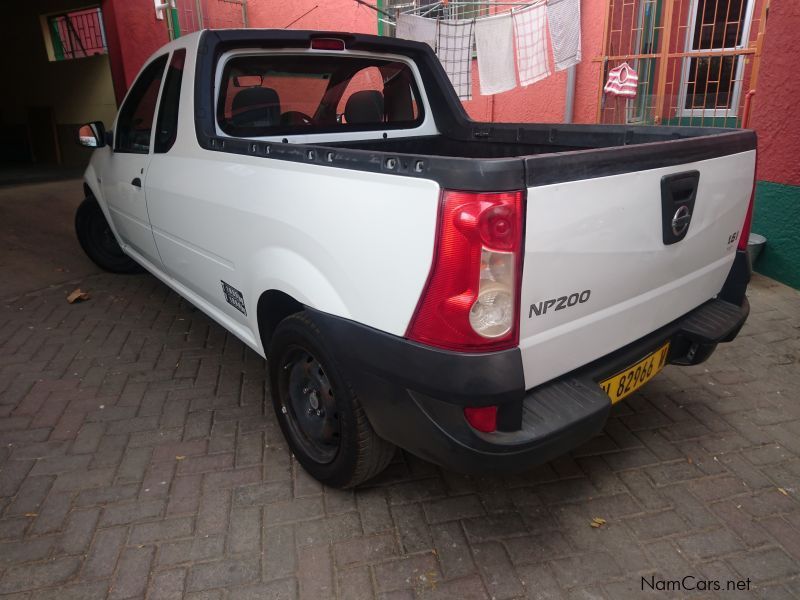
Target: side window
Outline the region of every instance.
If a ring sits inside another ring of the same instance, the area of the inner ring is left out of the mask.
[[[164,55],[154,61],[145,69],[134,83],[128,96],[125,101],[118,117],[115,138],[115,151],[148,154],[153,124],[160,86],[168,57]]]
[[[166,74],[156,127],[156,134],[154,148],[155,153],[165,153],[174,145],[177,135],[180,92],[186,53],[185,49],[178,49],[173,54]]]

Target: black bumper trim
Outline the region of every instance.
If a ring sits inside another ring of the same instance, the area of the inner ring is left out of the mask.
[[[605,424],[612,405],[597,382],[633,364],[668,341],[671,345],[668,361],[675,364],[695,364],[707,358],[719,342],[733,340],[748,316],[749,305],[745,297],[740,306],[718,299],[711,300],[679,319],[643,338],[570,373],[525,392],[520,354],[518,350],[473,355],[437,350],[337,317],[308,309],[323,335],[336,346],[337,361],[354,388],[371,423],[380,436],[425,459],[456,471],[467,472],[516,471],[548,461],[573,449],[599,432]],[[516,430],[485,434],[472,429],[464,418],[463,407],[493,405],[520,407],[520,420]]]
[[[499,352],[468,354],[435,349],[345,319],[308,309],[325,337],[337,344],[337,357],[361,372],[369,372],[404,389],[410,389],[442,400],[467,406],[479,406],[498,405],[522,400],[524,393],[524,378],[520,350],[516,348]]]

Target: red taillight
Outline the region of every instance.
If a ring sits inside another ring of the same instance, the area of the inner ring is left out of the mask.
[[[518,343],[519,297],[522,257],[523,195],[521,191],[489,193],[464,192],[445,190],[442,197],[434,258],[428,281],[407,333],[410,339],[438,347],[463,351],[481,351],[507,349]]]
[[[749,236],[751,228],[752,216],[756,191],[756,184],[754,180],[753,188],[745,218],[740,234],[737,249],[741,251],[746,251],[748,246]]]
[[[344,40],[335,38],[316,38],[311,40],[311,49],[320,50],[329,50],[340,51],[345,50],[345,44]]]
[[[747,251],[752,220],[752,215],[754,208],[756,189],[758,166],[757,167],[758,157],[756,153],[756,164],[753,177],[754,177],[752,190],[745,218],[740,234],[737,246],[739,251]]]
[[[497,406],[489,406],[485,407],[468,407],[464,408],[464,413],[467,421],[476,430],[488,433],[496,431],[497,413]]]

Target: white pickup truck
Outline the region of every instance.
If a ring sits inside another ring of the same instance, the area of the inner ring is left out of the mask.
[[[81,128],[80,142],[96,148],[85,176],[86,199],[76,214],[77,235],[90,258],[109,271],[128,272],[144,267],[268,360],[272,400],[279,423],[297,460],[316,479],[338,488],[355,485],[379,473],[392,458],[395,445],[448,468],[466,472],[521,470],[569,451],[602,430],[612,405],[651,379],[666,364],[695,365],[737,335],[750,310],[744,293],[751,274],[746,252],[756,153],[756,135],[748,130],[633,126],[476,123],[468,118],[435,54],[425,44],[366,35],[286,30],[208,30],[173,41],[149,58],[126,96],[111,132],[96,121]]]

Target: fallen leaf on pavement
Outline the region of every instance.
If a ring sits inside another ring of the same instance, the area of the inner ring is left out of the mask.
[[[789,495],[787,491],[783,488],[779,487],[780,488],[777,488],[779,492],[785,496],[787,496]]]
[[[595,528],[599,528],[606,524],[606,520],[600,517],[594,517],[590,523],[591,527]]]
[[[32,512],[31,512],[24,513],[24,516],[27,517],[37,517],[38,515],[38,513]]]
[[[183,460],[187,457],[184,455],[176,455],[175,459],[179,461]]]
[[[84,301],[89,299],[90,297],[89,293],[83,291],[79,288],[75,288],[66,298],[68,303],[72,304],[78,302]]]

